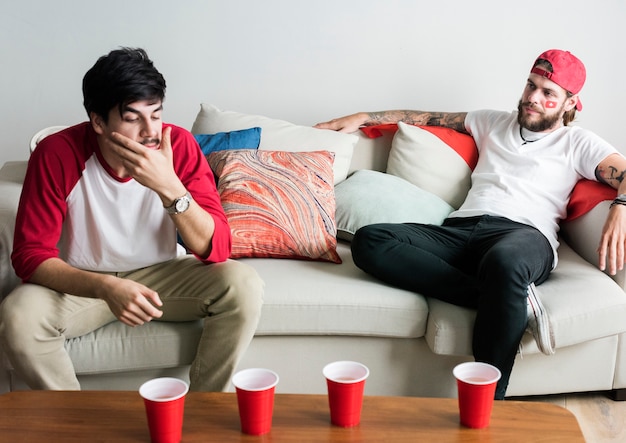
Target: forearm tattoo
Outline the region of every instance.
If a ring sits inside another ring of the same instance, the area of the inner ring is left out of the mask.
[[[623,181],[626,176],[626,170],[620,170],[613,166],[610,165],[606,168],[601,168],[599,166],[596,170],[596,178],[601,182],[609,185],[617,189]]]
[[[415,111],[405,110],[397,110],[395,111],[388,111],[368,113],[369,121],[364,124],[368,126],[389,123],[396,123],[400,121],[411,125],[440,126],[450,128],[462,133],[467,133],[464,123],[467,112],[456,113],[434,112]]]

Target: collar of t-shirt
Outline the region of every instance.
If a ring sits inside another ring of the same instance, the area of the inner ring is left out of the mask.
[[[522,127],[521,129],[521,133],[523,138],[526,143],[531,143],[539,140],[550,134],[552,132],[534,132]]]

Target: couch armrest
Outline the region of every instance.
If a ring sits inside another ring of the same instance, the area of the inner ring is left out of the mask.
[[[572,248],[576,252],[587,261],[596,266],[598,265],[598,257],[597,250],[611,201],[602,201],[590,211],[574,220],[561,223],[561,231],[562,237]],[[624,290],[626,290],[626,271],[622,270],[615,275],[608,275]]]
[[[13,236],[15,225],[15,220],[24,177],[26,170],[27,162],[6,162],[0,170],[0,301],[14,288],[18,285],[20,281],[13,271],[10,256],[13,245]]]

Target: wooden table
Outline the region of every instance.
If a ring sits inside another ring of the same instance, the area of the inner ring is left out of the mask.
[[[530,402],[504,401],[495,403],[490,427],[482,430],[466,429],[459,424],[456,399],[440,399],[401,397],[365,397],[361,424],[353,428],[341,428],[330,425],[327,398],[323,395],[276,394],[272,432],[258,437],[244,435],[240,431],[236,397],[231,393],[189,393],[186,400],[182,442],[353,442],[469,442],[476,441],[509,442],[552,441],[585,442],[575,417],[569,411],[554,404]],[[130,391],[90,391],[76,392],[42,391],[21,391],[0,395],[0,442],[65,442],[150,442],[143,402],[138,393]]]

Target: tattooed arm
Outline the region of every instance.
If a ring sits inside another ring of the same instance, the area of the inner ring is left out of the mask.
[[[370,113],[362,112],[335,119],[315,125],[315,128],[336,130],[342,132],[354,132],[362,126],[369,126],[381,124],[396,123],[401,121],[405,123],[414,125],[435,126],[447,127],[463,133],[467,133],[464,123],[467,112],[454,113],[401,110],[393,110],[391,111],[374,112]]]
[[[609,185],[616,189],[622,193],[626,193],[626,183],[624,180],[626,177],[626,160],[621,154],[612,154],[605,159],[597,166],[595,174],[598,181]],[[625,188],[621,191],[620,191],[622,184]]]
[[[608,268],[609,273],[613,275],[624,268],[626,245],[626,205],[616,204],[610,208],[603,230],[598,249],[599,261],[599,266],[602,271]],[[599,181],[607,184],[616,189],[618,194],[626,194],[626,158],[619,154],[612,154],[602,161],[596,169],[596,176]]]

